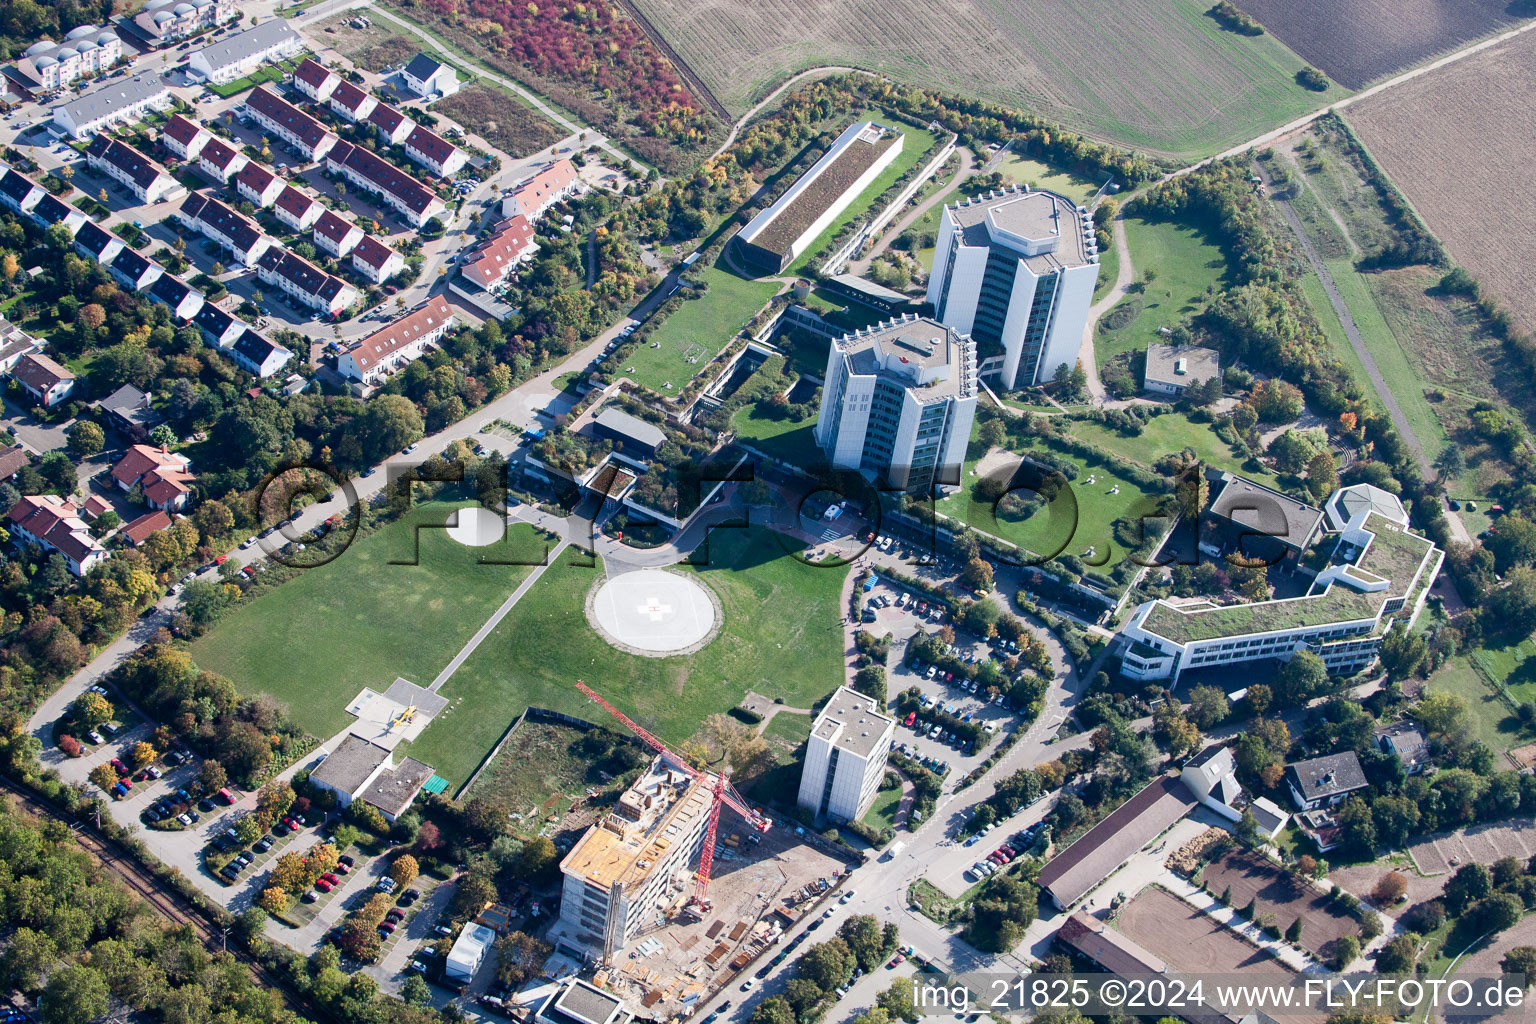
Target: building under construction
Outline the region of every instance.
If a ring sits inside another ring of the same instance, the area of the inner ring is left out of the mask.
[[[605,959],[682,908],[694,888],[693,865],[701,853],[710,821],[716,778],[706,773],[691,774],[670,764],[666,756],[658,755],[646,773],[620,796],[612,812],[584,834],[560,864],[564,878],[559,937],[573,945],[580,944]]]

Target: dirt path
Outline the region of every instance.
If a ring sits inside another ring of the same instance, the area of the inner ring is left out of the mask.
[[[1132,281],[1134,273],[1122,212],[1112,222],[1112,234],[1119,259],[1118,271],[1114,283],[1104,296],[1090,307],[1084,330],[1079,356],[1087,376],[1087,388],[1094,402],[1102,404],[1107,400],[1107,394],[1100,379],[1095,349],[1096,326],[1101,317],[1117,304]]]
[[[727,137],[709,159],[717,157],[732,145],[743,127],[767,106],[775,101],[783,92],[804,79],[823,76],[840,72],[855,72],[860,70],[852,67],[831,65],[806,69],[787,79],[763,99],[735,121]]]
[[[886,251],[893,240],[900,236],[908,227],[926,214],[948,195],[949,188],[941,188],[885,229],[880,240],[864,257],[850,262],[845,272],[861,276],[866,273],[873,260]],[[961,165],[950,184],[957,185],[976,173],[975,161],[970,149],[957,147],[956,152],[960,156]]]

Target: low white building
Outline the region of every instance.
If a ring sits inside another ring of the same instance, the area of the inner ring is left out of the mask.
[[[797,803],[817,816],[836,821],[857,821],[870,808],[883,778],[896,722],[884,713],[874,699],[844,685],[834,692],[816,718],[807,742]]]
[[[355,734],[349,734],[335,750],[326,755],[310,776],[310,783],[334,794],[339,805],[344,808],[359,800],[378,809],[387,821],[393,822],[407,810],[433,773],[432,767],[409,757],[403,757],[397,764],[391,751]]]
[[[78,577],[83,576],[108,557],[108,552],[91,534],[77,507],[73,503],[55,495],[23,496],[8,512],[8,528],[16,538],[62,555],[71,574]]]
[[[486,926],[470,922],[466,925],[455,940],[444,963],[444,975],[454,981],[466,983],[474,978],[488,953],[494,945],[497,937],[495,931]]]
[[[338,358],[338,372],[347,379],[367,385],[378,384],[389,374],[421,357],[429,346],[437,343],[457,320],[442,296],[432,296],[421,306],[359,342]]]
[[[160,75],[149,71],[118,81],[113,81],[81,96],[55,106],[52,113],[53,124],[76,140],[84,138],[111,126],[143,118],[148,113],[165,109],[171,105],[171,92]]]
[[[272,63],[299,52],[303,45],[300,35],[292,28],[287,20],[279,17],[269,17],[253,27],[193,51],[188,56],[189,72],[195,77],[217,84],[228,83],[249,74],[264,65]]]
[[[1232,822],[1240,822],[1244,813],[1251,814],[1260,832],[1270,839],[1277,835],[1289,819],[1289,815],[1265,797],[1250,800],[1236,775],[1235,761],[1230,747],[1214,743],[1186,762],[1181,772],[1181,780],[1201,803]]]
[[[419,52],[399,73],[405,86],[418,95],[431,99],[447,97],[458,91],[459,85],[456,69]]]
[[[1190,386],[1202,385],[1212,378],[1219,378],[1221,374],[1219,354],[1216,350],[1201,346],[1152,343],[1148,345],[1145,361],[1144,388],[1148,392],[1173,396],[1182,395]]]

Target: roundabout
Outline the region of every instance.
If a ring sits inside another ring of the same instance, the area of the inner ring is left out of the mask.
[[[641,569],[600,580],[588,593],[585,610],[589,624],[609,643],[623,652],[650,657],[664,657],[693,653],[708,644],[720,629],[722,614],[717,596],[693,575],[656,569]]]

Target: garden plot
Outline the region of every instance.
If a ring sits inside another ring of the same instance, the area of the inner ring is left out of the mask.
[[[1284,931],[1299,917],[1303,923],[1300,945],[1320,958],[1332,956],[1334,942],[1346,935],[1358,935],[1359,927],[1355,919],[1333,905],[1326,894],[1309,885],[1305,879],[1277,867],[1263,857],[1251,852],[1231,850],[1204,866],[1202,878],[1208,891],[1219,896],[1230,887],[1230,907],[1241,908],[1255,900],[1257,917],[1268,921]]]

